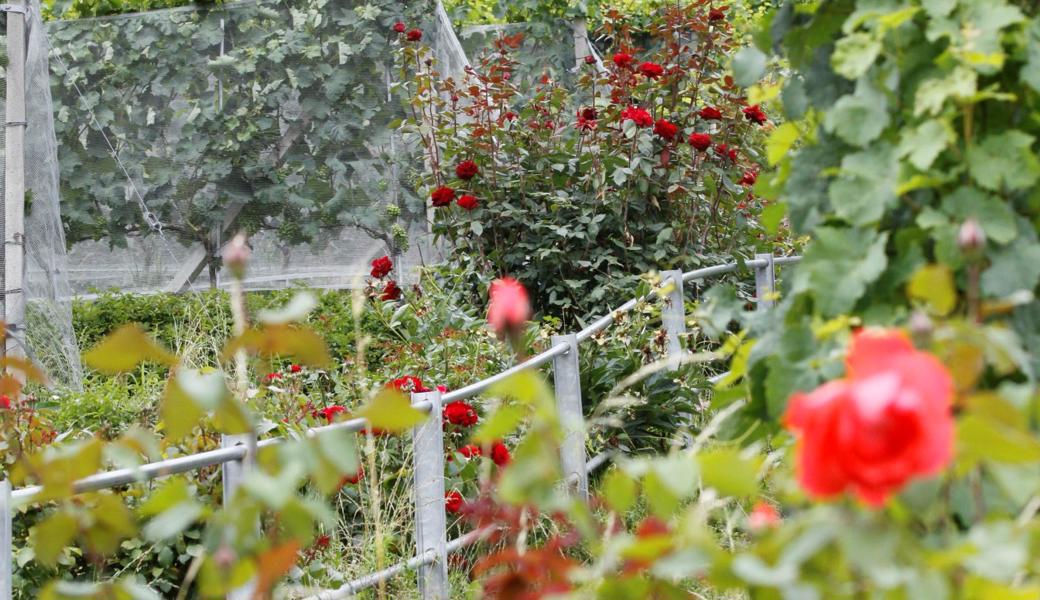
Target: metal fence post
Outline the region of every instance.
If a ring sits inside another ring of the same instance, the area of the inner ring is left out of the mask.
[[[256,447],[256,435],[248,432],[247,434],[227,435],[221,435],[221,448],[227,448],[242,445],[247,446],[247,452],[242,460],[222,463],[223,503],[225,508],[230,507],[236,492],[248,470],[252,468],[255,459]],[[227,593],[227,600],[250,600],[255,595],[254,584],[251,582]]]
[[[661,272],[662,286],[669,286],[672,290],[662,298],[664,302],[662,309],[662,325],[667,337],[667,354],[671,357],[680,355],[683,350],[682,346],[681,335],[686,333],[685,311],[683,283],[683,274],[681,270],[670,270]]]
[[[775,291],[775,281],[774,258],[772,254],[755,254],[755,260],[761,260],[766,261],[764,265],[755,267],[756,296],[757,305],[756,310],[765,310],[771,308],[775,305],[775,300],[772,298]]]
[[[582,499],[588,499],[588,485],[586,469],[585,435],[578,355],[578,344],[575,334],[552,336],[551,342],[554,347],[562,343],[568,344],[567,352],[554,356],[553,363],[554,383],[557,407],[565,433],[561,448],[561,460],[565,477],[568,482],[576,478],[574,488]]]
[[[12,527],[11,485],[8,480],[2,480],[0,484],[0,553],[3,553],[0,557],[0,600],[13,600],[13,560]]]
[[[433,560],[420,565],[418,569],[418,582],[421,600],[448,600],[450,594],[447,570],[447,522],[445,506],[445,454],[440,391],[411,393],[412,404],[427,401],[431,403],[430,416],[413,430],[415,525],[417,556],[425,558],[432,553]]]

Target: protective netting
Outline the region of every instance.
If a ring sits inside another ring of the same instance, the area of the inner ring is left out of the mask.
[[[53,383],[63,387],[79,389],[82,373],[78,349],[72,327],[70,296],[66,267],[65,238],[60,216],[57,148],[51,109],[51,94],[48,67],[48,41],[40,15],[38,0],[33,0],[27,17],[26,94],[26,120],[24,153],[26,194],[24,234],[25,262],[22,286],[26,300],[24,332],[24,345],[27,354],[46,371]],[[3,187],[4,161],[0,160],[0,191]],[[0,114],[6,114],[6,98],[0,101]],[[0,138],[0,147],[6,154],[5,139]]]
[[[495,49],[495,40],[503,36],[514,37],[519,45],[509,54],[519,63],[513,73],[521,89],[534,89],[541,78],[547,75],[553,80],[573,89],[578,73],[575,48],[576,42],[573,22],[560,19],[545,22],[517,23],[502,25],[480,25],[463,28],[458,35],[463,49],[476,65],[484,53],[492,53]]]
[[[394,22],[399,19],[423,29],[423,41],[432,45],[444,74],[457,76],[467,62],[446,16],[437,2],[290,0],[257,0],[204,8],[175,9],[104,18],[49,22],[51,61],[64,214],[70,240],[69,279],[76,295],[111,288],[133,291],[181,290],[192,279],[194,288],[222,283],[213,258],[234,231],[249,230],[254,251],[247,288],[268,289],[300,284],[321,287],[352,287],[367,275],[370,260],[385,253],[397,256],[398,278],[410,282],[414,266],[430,261],[433,248],[428,238],[424,194],[414,186],[421,163],[393,132],[392,123],[403,116],[401,100],[392,95]]]

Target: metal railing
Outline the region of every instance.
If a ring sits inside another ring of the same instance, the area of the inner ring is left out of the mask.
[[[444,471],[445,448],[442,423],[442,404],[478,395],[499,382],[526,369],[536,368],[552,361],[555,397],[566,433],[560,451],[567,487],[584,498],[588,494],[587,475],[610,459],[606,452],[587,461],[584,433],[580,377],[578,363],[579,344],[609,327],[618,317],[632,310],[641,302],[662,298],[662,327],[667,337],[666,347],[670,356],[682,352],[681,336],[686,332],[684,283],[737,271],[742,263],[728,263],[684,272],[677,270],[661,272],[662,285],[639,298],[632,299],[574,334],[552,336],[550,348],[493,376],[448,393],[435,391],[412,394],[412,406],[430,416],[413,430],[413,455],[425,457],[413,465],[416,551],[415,557],[349,582],[340,587],[307,597],[311,600],[330,600],[346,598],[406,571],[416,569],[422,600],[447,600],[450,594],[447,570],[447,556],[486,537],[494,528],[489,526],[447,541]],[[73,491],[78,493],[101,490],[221,465],[225,504],[231,500],[258,449],[286,442],[289,438],[280,437],[258,440],[249,435],[223,436],[222,448],[133,467],[96,473],[74,482]],[[35,485],[12,490],[9,481],[0,481],[0,600],[12,599],[12,509],[33,503],[44,488]],[[760,254],[743,263],[755,272],[757,309],[772,307],[775,285],[775,266],[796,263],[801,257],[774,257],[770,254]],[[358,418],[306,430],[305,437],[314,437],[331,431],[360,432],[368,425],[365,419]],[[252,590],[241,589],[228,594],[229,600],[252,598]]]

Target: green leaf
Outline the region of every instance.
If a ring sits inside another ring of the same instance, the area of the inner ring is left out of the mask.
[[[924,265],[915,272],[907,286],[907,295],[911,298],[924,302],[935,315],[944,316],[948,314],[956,307],[957,295],[952,272],[945,264]]]
[[[267,309],[259,311],[258,316],[259,320],[265,323],[274,324],[286,324],[292,322],[297,322],[305,320],[308,314],[318,306],[318,301],[316,296],[312,292],[304,291],[296,294],[287,305],[279,309]]]
[[[356,445],[356,436],[341,429],[321,432],[317,437],[318,445],[325,459],[336,468],[341,475],[356,473],[359,467]]]
[[[116,374],[131,371],[143,362],[154,362],[170,366],[177,364],[177,358],[157,344],[137,324],[131,324],[122,327],[106,337],[93,348],[84,354],[83,358],[87,365],[105,374]]]
[[[70,545],[78,529],[78,524],[75,518],[66,511],[58,511],[34,527],[33,547],[37,561],[45,566],[52,567],[56,566],[64,548]]]
[[[732,68],[734,76],[734,82],[741,87],[749,87],[758,81],[765,72],[767,58],[765,54],[756,47],[750,46],[742,49],[734,55],[732,63]]]
[[[992,262],[987,270],[982,273],[981,286],[985,295],[993,297],[1006,297],[1020,290],[1034,290],[1040,282],[1040,244],[1021,239],[991,255]]]
[[[777,127],[770,135],[766,143],[766,149],[767,159],[770,165],[775,165],[784,157],[794,144],[800,138],[800,133],[796,125],[790,122],[785,122]]]
[[[715,488],[722,496],[752,496],[758,492],[757,477],[761,464],[761,458],[745,458],[736,450],[724,448],[701,453],[697,458],[700,468],[702,480],[705,486]]]
[[[953,218],[957,226],[970,218],[975,219],[984,231],[988,240],[1001,244],[1010,243],[1018,234],[1014,213],[1009,204],[998,197],[964,185],[943,199],[942,210]]]
[[[968,415],[958,421],[957,440],[962,456],[977,459],[984,459],[1010,463],[1028,463],[1040,460],[1040,442],[1028,433],[979,415]]]
[[[636,502],[637,482],[619,469],[613,469],[605,476],[601,486],[601,494],[611,509],[623,516]]]
[[[827,227],[819,227],[811,244],[806,248],[803,260],[793,274],[794,288],[797,292],[813,291],[818,310],[827,319],[850,311],[872,283],[881,275],[887,265],[885,250],[888,233],[878,234],[870,230]]]
[[[142,532],[146,539],[156,542],[172,538],[188,528],[205,513],[204,506],[192,499],[187,499],[167,508],[157,515],[145,525]]]
[[[842,159],[840,176],[830,185],[829,196],[832,205],[838,215],[854,225],[865,225],[879,221],[886,210],[897,202],[895,191],[897,183],[898,163],[894,149],[888,143],[881,143],[860,152],[848,154]]]
[[[1035,137],[1017,130],[1012,130],[988,136],[979,144],[968,147],[967,162],[970,174],[982,187],[996,191],[1001,191],[1003,187],[1014,190],[1028,187],[1035,183],[1040,176],[1040,161],[1030,149]]]
[[[824,128],[848,143],[857,146],[865,146],[879,137],[881,133],[890,122],[886,96],[864,80],[860,80],[855,93],[842,96],[827,112],[824,118]]]
[[[409,397],[391,388],[384,388],[370,401],[358,411],[358,415],[368,420],[371,427],[381,429],[393,433],[403,432],[427,419],[427,415],[411,406]]]
[[[974,96],[977,90],[977,74],[970,69],[958,66],[944,78],[934,78],[923,81],[918,87],[916,95],[914,114],[916,116],[937,114],[941,112],[947,99],[963,102]]]
[[[492,415],[485,418],[471,437],[474,443],[480,444],[493,442],[504,438],[516,430],[522,422],[527,412],[518,406],[512,405],[500,406]]]
[[[857,32],[838,40],[831,58],[832,66],[837,73],[850,80],[858,79],[862,75],[872,66],[881,50],[881,42],[871,34],[863,32]]]
[[[947,122],[933,119],[922,123],[915,128],[905,130],[900,142],[899,151],[899,156],[908,156],[911,163],[919,170],[927,170],[942,151],[946,149],[956,138],[952,129]]]

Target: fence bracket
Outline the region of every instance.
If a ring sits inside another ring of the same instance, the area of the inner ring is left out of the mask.
[[[255,434],[247,433],[248,434],[226,435],[221,435],[221,448],[228,448],[242,445],[246,447],[246,454],[242,460],[226,462],[222,464],[223,503],[225,508],[230,507],[237,490],[241,485],[246,474],[254,465],[257,442]],[[255,594],[254,583],[249,583],[229,592],[226,596],[227,600],[251,600]]]
[[[756,310],[765,310],[771,308],[775,305],[775,301],[773,297],[775,290],[775,279],[774,258],[772,254],[755,254],[755,260],[765,261],[764,266],[755,266],[756,300],[757,303]]]
[[[683,350],[681,336],[686,333],[686,325],[683,282],[683,272],[678,270],[661,271],[661,285],[670,287],[669,293],[663,297],[662,316],[662,325],[667,337],[667,353],[669,357],[680,356]]]
[[[448,600],[450,596],[447,569],[447,523],[445,503],[444,458],[445,454],[440,391],[411,393],[412,405],[422,402],[430,402],[431,406],[428,418],[413,429],[415,525],[417,556],[422,557],[433,556],[432,561],[427,560],[418,567],[418,581],[421,600]]]
[[[561,461],[564,471],[564,477],[581,499],[588,500],[588,485],[586,468],[585,434],[578,354],[578,346],[576,334],[552,336],[551,341],[553,347],[565,342],[568,346],[567,351],[554,357],[553,362],[554,383],[557,408],[565,433],[561,448]]]

